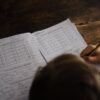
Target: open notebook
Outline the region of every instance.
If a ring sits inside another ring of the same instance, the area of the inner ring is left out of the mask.
[[[34,77],[34,75],[39,67],[39,66],[43,66],[47,64],[46,63],[50,61],[56,57],[62,54],[72,53],[73,54],[79,55],[82,50],[87,46],[86,42],[84,40],[77,30],[77,29],[74,23],[73,23],[68,19],[58,24],[46,29],[32,33],[26,33],[9,37],[8,38],[0,39],[0,100],[28,100],[28,96],[31,83]]]

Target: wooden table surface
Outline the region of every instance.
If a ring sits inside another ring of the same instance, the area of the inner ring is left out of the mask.
[[[66,19],[66,18],[70,18],[76,25],[79,31],[84,38],[88,44],[100,42],[100,4],[100,0],[0,0],[0,38],[8,37],[9,36],[26,32],[33,32],[49,27],[58,23]]]

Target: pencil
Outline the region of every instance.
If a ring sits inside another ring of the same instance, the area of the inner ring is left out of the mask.
[[[91,52],[86,55],[89,56],[93,55],[93,52],[94,54],[96,50],[100,47],[100,43],[98,43],[98,44]]]

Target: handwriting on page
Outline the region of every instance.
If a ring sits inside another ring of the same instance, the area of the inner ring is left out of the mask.
[[[47,61],[49,61],[49,60],[54,58],[54,57],[63,53],[64,51],[65,53],[65,48],[68,50],[72,49],[71,48],[71,44],[67,37],[66,36],[61,29],[60,27],[58,30],[54,30],[48,33],[49,34],[45,33],[47,34],[43,33],[39,35],[41,36],[38,36],[38,38],[41,48],[40,48],[44,56],[46,57]]]
[[[43,59],[37,48],[36,43],[34,37],[31,36],[31,34],[23,34],[21,37],[19,34],[17,38],[17,36],[1,40],[0,41],[0,100],[28,100],[28,94],[30,87],[31,83],[33,79],[34,74],[35,74],[38,67],[39,66],[43,64]]]
[[[29,65],[31,64],[23,66],[22,66],[19,68],[14,69],[6,71],[1,75],[0,74],[0,78],[3,83],[4,84],[0,84],[0,95],[1,93],[0,99],[3,100],[21,100],[23,98],[25,100],[27,100],[28,96],[29,88],[30,88],[30,84],[33,78],[33,74],[35,73],[35,69],[34,71],[33,68]]]
[[[2,53],[0,57],[0,61],[1,65],[2,68],[1,69],[0,67],[1,71],[4,69],[3,73],[2,71],[0,74],[0,83],[2,82],[4,84],[0,84],[0,94],[1,94],[0,97],[1,100],[21,100],[23,96],[23,99],[26,100],[26,95],[28,95],[29,88],[28,86],[30,86],[25,84],[30,83],[31,82],[26,80],[32,80],[32,77],[35,70],[32,67],[30,61],[28,60],[32,58],[31,57],[25,45],[22,41],[18,41],[20,42],[15,42],[8,44],[2,45],[1,48],[2,52],[0,52],[1,53]],[[24,84],[23,83],[23,87],[20,87],[20,83],[21,84],[25,81],[27,81],[27,83]],[[24,85],[25,85],[27,86],[25,87],[24,86]]]
[[[28,52],[27,48],[26,48],[24,43],[21,41],[18,42],[10,43],[11,44],[6,44],[1,46],[2,54],[3,58],[2,60],[2,57],[1,59],[1,64],[2,62],[2,61],[4,58],[4,62],[3,62],[7,67],[8,65],[7,69],[8,68],[12,66],[17,66],[17,64],[25,63],[28,62],[31,57],[31,56]]]
[[[47,61],[49,61],[58,56],[65,53],[70,53],[79,55],[79,53],[80,53],[82,49],[86,47],[86,43],[85,42],[77,30],[75,26],[74,24],[73,26],[73,22],[72,24],[69,19],[61,23],[46,29],[35,33],[36,36],[40,44],[40,49]]]

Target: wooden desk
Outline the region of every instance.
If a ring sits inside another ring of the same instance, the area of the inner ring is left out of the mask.
[[[82,35],[88,44],[93,43],[99,42],[100,40],[100,6],[100,0],[18,0],[20,1],[14,0],[7,0],[6,2],[3,0],[1,0],[0,3],[0,38],[6,37],[9,36],[26,32],[32,32],[46,28],[58,23],[66,19],[67,18],[71,18],[72,21],[76,24],[79,31]]]

